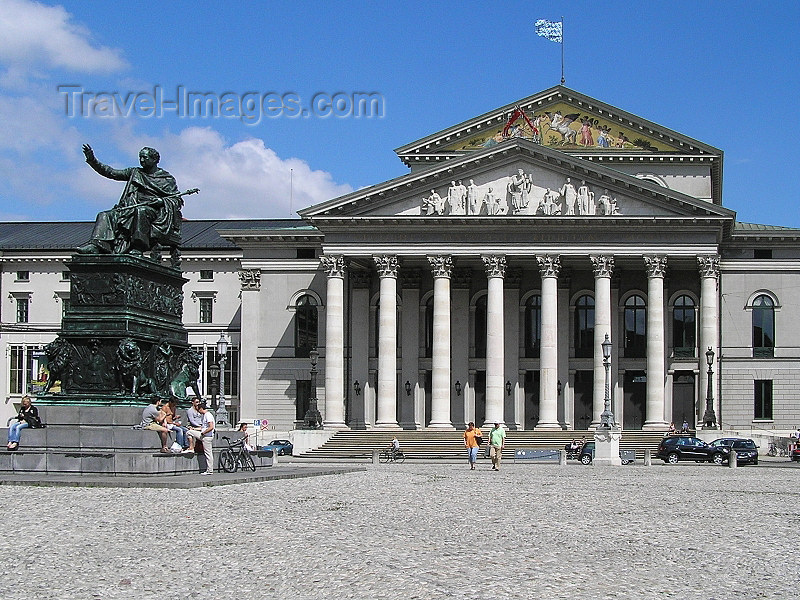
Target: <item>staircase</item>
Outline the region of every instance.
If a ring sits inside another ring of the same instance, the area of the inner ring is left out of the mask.
[[[378,431],[352,431],[346,430],[338,432],[320,447],[300,454],[298,458],[319,459],[358,459],[371,458],[373,450],[387,448],[392,438],[396,436],[406,457],[410,459],[465,459],[465,451],[463,443],[463,431],[418,430]],[[583,431],[507,431],[504,455],[512,456],[516,449],[547,449],[560,450],[572,440],[585,437],[585,441],[593,440],[593,432]],[[620,444],[620,450],[635,450],[637,459],[643,459],[645,450],[650,449],[654,454],[665,432],[656,431],[624,430]],[[488,442],[488,430],[483,430],[484,442]]]

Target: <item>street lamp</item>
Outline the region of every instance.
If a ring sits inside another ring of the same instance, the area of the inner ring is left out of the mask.
[[[609,429],[614,426],[614,416],[611,410],[610,385],[610,364],[612,344],[607,333],[605,339],[601,345],[603,354],[603,362],[605,369],[605,383],[604,410],[601,415],[601,426]]]
[[[409,396],[411,395],[412,388],[412,384],[407,380],[404,387],[408,397]]]
[[[716,418],[713,406],[713,388],[712,390],[713,374],[712,366],[714,359],[714,352],[710,346],[705,354],[708,368],[707,394],[706,399],[706,407],[703,419],[705,429],[716,429]]]
[[[322,418],[317,406],[317,385],[316,380],[317,372],[316,368],[319,354],[315,346],[309,353],[311,365],[311,397],[309,401],[309,407],[304,417],[304,423],[306,428],[312,429],[316,429],[322,425]]]
[[[508,396],[512,395],[511,394],[512,389],[512,385],[510,381],[507,381],[505,385],[505,388]]]
[[[226,428],[231,428],[228,413],[226,406],[225,393],[225,365],[228,346],[228,341],[223,330],[220,335],[217,345],[218,362],[220,370],[220,379],[219,404],[216,416],[216,424]]]
[[[455,387],[455,389],[457,396],[460,396],[462,392],[462,385],[460,382],[460,380],[457,380],[454,387]]]
[[[361,386],[358,380],[355,380],[354,384],[353,385],[356,396],[359,396],[361,392]]]

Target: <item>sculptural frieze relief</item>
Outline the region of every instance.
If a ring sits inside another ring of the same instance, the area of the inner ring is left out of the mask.
[[[551,179],[543,185],[535,185],[533,175],[518,167],[515,173],[478,184],[472,178],[465,187],[460,179],[451,181],[449,187],[441,193],[434,188],[420,200],[420,214],[424,216],[449,216],[472,215],[501,216],[612,216],[621,214],[616,197],[612,196],[607,188],[602,188],[602,193],[583,180],[577,185],[567,176],[562,183]]]
[[[179,286],[166,283],[159,283],[129,274],[126,275],[115,273],[110,276],[104,273],[72,273],[71,278],[72,297],[75,306],[88,305],[92,306],[103,305],[130,305],[176,316],[182,316],[183,304],[183,292]]]

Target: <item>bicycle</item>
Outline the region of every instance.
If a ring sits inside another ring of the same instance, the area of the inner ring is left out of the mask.
[[[383,464],[390,462],[401,464],[405,461],[405,456],[402,450],[397,450],[393,453],[391,449],[383,449],[379,455],[379,462]]]
[[[240,439],[232,443],[229,437],[223,435],[223,439],[228,443],[228,447],[223,449],[220,454],[219,464],[223,471],[230,473],[236,472],[240,468],[244,471],[250,470],[254,472],[257,469],[249,452],[244,445],[244,440]]]
[[[788,457],[788,451],[785,447],[781,446],[777,446],[774,442],[771,442],[767,453],[768,456],[773,457],[777,456],[782,457]]]

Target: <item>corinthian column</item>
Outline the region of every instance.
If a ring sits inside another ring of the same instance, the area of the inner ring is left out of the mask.
[[[561,429],[557,416],[558,390],[558,349],[557,345],[558,333],[557,308],[558,278],[561,266],[559,256],[536,256],[540,268],[542,301],[541,325],[540,364],[540,417],[535,429]]]
[[[652,255],[643,257],[646,264],[648,280],[647,327],[647,357],[646,414],[643,429],[662,429],[667,426],[664,417],[665,403],[664,389],[665,383],[665,351],[664,288],[664,278],[666,270],[667,256]]]
[[[378,349],[378,394],[376,427],[393,428],[398,427],[397,418],[397,398],[396,394],[397,366],[397,302],[396,298],[398,263],[396,256],[373,256],[380,279]]]
[[[487,311],[486,379],[486,424],[504,423],[504,317],[503,302],[504,290],[503,283],[505,272],[506,261],[504,256],[492,255],[482,256],[488,280]]]
[[[341,255],[320,256],[321,264],[327,275],[325,377],[325,409],[324,428],[342,428],[346,427],[344,420],[344,320],[343,314],[345,261]]]
[[[453,428],[451,421],[450,409],[451,371],[451,356],[450,281],[453,265],[451,256],[427,256],[432,268],[434,284],[432,370],[431,420],[429,426],[433,428]]]
[[[607,333],[613,342],[614,338],[611,334],[611,277],[614,265],[614,257],[605,255],[590,256],[594,268],[595,284],[595,317],[593,362],[594,366],[593,389],[593,407],[592,426],[596,427],[600,423],[601,415],[604,409],[605,371],[605,366],[603,360],[602,343]]]
[[[719,255],[697,257],[701,280],[699,354],[698,359],[699,365],[700,383],[698,388],[700,398],[704,398],[708,383],[708,377],[705,359],[705,352],[710,348],[714,351],[717,359],[719,359],[718,336],[718,316],[719,312],[717,287],[719,275]],[[715,415],[719,415],[719,388],[715,384],[714,388],[715,394]],[[695,408],[697,423],[702,413],[698,414],[698,407]],[[719,375],[719,368],[715,366],[715,372]],[[701,405],[705,407],[704,401]]]

